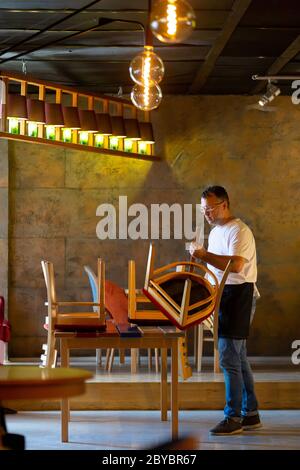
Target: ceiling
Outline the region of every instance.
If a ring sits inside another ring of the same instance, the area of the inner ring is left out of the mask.
[[[22,72],[23,68],[33,77],[91,92],[116,94],[121,86],[124,94],[129,93],[133,84],[129,76],[128,67],[131,59],[142,50],[145,35],[138,25],[115,21],[89,32],[82,32],[97,26],[100,18],[125,19],[135,20],[147,24],[148,0],[101,0],[86,9],[82,9],[93,2],[90,0],[0,0],[0,70]],[[253,82],[252,74],[300,75],[300,0],[189,0],[196,13],[197,25],[191,36],[183,44],[167,45],[154,39],[155,52],[163,59],[165,66],[165,76],[161,85],[164,94],[254,94],[262,90],[266,82]],[[280,82],[282,93],[291,94],[291,82]],[[68,18],[71,14],[81,9],[79,13]]]

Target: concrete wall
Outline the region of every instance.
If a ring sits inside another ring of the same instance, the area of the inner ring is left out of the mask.
[[[8,152],[8,141],[0,139],[0,295],[4,297],[6,301],[8,297],[8,236],[9,214],[9,187]],[[7,313],[7,302],[6,303],[6,315]]]
[[[129,204],[140,202],[148,206],[152,203],[196,203],[203,188],[211,183],[224,185],[228,189],[235,214],[242,217],[254,231],[257,243],[259,270],[258,286],[262,294],[249,342],[249,354],[277,355],[290,354],[290,343],[299,336],[300,326],[299,314],[300,292],[298,287],[300,254],[300,185],[299,180],[300,158],[299,107],[293,105],[288,97],[276,98],[277,111],[273,113],[246,110],[246,105],[256,101],[251,97],[223,97],[201,96],[164,97],[161,108],[153,114],[158,153],[163,157],[163,162],[155,163],[9,141],[10,181],[9,185],[10,207],[9,211],[10,239],[9,317],[13,327],[13,338],[10,344],[10,355],[15,356],[31,356],[40,354],[43,335],[45,289],[39,261],[45,257],[53,261],[56,270],[58,291],[65,298],[89,299],[90,294],[87,279],[82,266],[87,264],[95,268],[97,255],[107,260],[107,277],[125,286],[127,282],[127,262],[131,257],[137,260],[139,283],[143,279],[148,243],[144,240],[123,240],[101,241],[97,239],[95,230],[99,219],[96,215],[96,207],[102,203],[113,203],[117,208],[119,195],[127,195]],[[161,240],[157,242],[158,264],[185,257],[183,240]],[[0,269],[2,279],[7,271]],[[5,216],[5,209],[1,214],[1,221]]]

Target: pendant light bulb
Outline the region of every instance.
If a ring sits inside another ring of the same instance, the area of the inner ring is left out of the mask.
[[[133,88],[131,94],[131,99],[134,105],[139,109],[143,111],[150,111],[157,108],[160,104],[162,99],[162,93],[160,88],[157,84],[151,87],[144,87],[140,85],[136,84]]]
[[[158,55],[153,52],[153,46],[144,46],[144,51],[139,54],[131,61],[129,69],[132,80],[139,85],[147,87],[151,87],[161,82],[164,75],[164,65],[162,61]]]
[[[196,25],[196,17],[193,9],[187,0],[155,0],[152,9],[150,17],[150,27],[154,36],[162,42],[171,43],[176,43],[183,42],[192,32]]]

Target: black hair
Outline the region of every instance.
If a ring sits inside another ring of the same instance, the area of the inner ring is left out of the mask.
[[[208,186],[202,193],[201,198],[205,198],[205,199],[209,196],[214,195],[219,199],[221,199],[227,202],[228,207],[229,209],[230,204],[229,197],[227,192],[225,188],[221,186]]]

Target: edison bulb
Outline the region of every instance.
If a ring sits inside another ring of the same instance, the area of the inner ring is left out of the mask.
[[[162,61],[158,55],[153,52],[153,46],[145,46],[144,51],[139,54],[131,61],[129,69],[132,80],[136,83],[140,85],[149,87],[159,83],[162,79],[164,75],[164,65]]]
[[[196,24],[196,17],[193,9],[189,3],[185,0],[165,0],[167,1],[155,0],[151,13],[150,20],[150,27],[153,33],[160,41],[170,43],[176,43],[181,42],[187,38],[191,33]]]
[[[138,108],[144,111],[150,111],[157,108],[161,102],[162,98],[162,93],[160,88],[157,84],[151,87],[145,87],[136,84],[133,88],[131,94],[131,99],[134,105]]]

